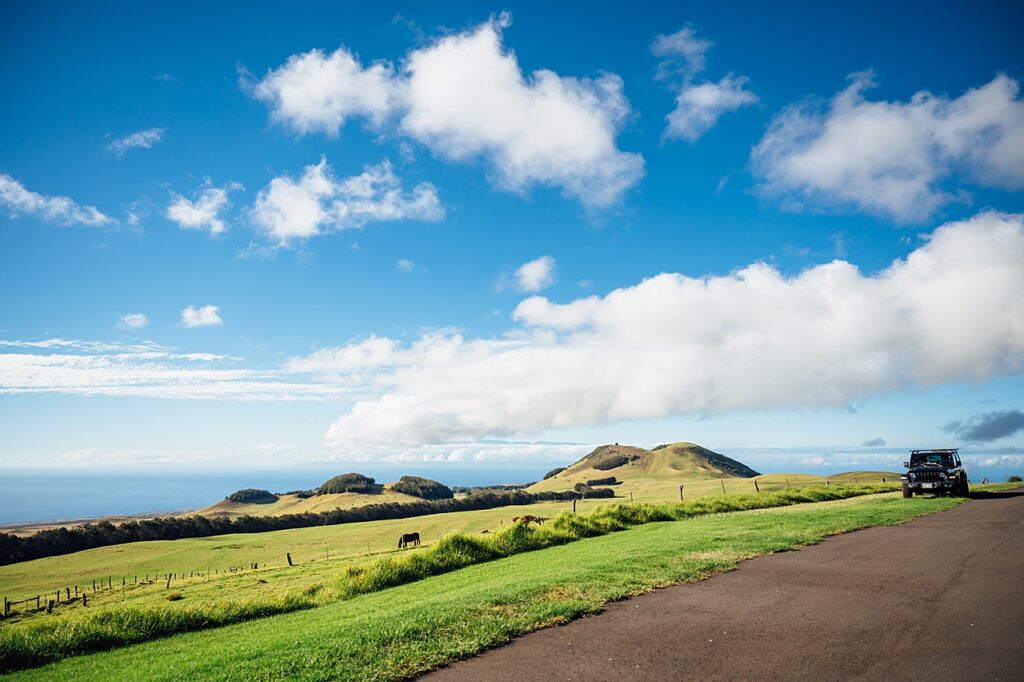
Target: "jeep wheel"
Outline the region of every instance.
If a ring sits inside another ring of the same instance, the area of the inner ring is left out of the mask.
[[[903,488],[902,490],[903,498],[912,498],[913,494],[912,490],[908,488]]]

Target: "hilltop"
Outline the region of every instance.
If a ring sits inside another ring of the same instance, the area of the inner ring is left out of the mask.
[[[617,495],[632,492],[653,492],[654,488],[665,488],[661,496],[670,495],[670,489],[677,488],[680,483],[735,478],[753,478],[761,474],[739,461],[690,442],[678,442],[658,446],[649,450],[642,447],[616,444],[600,446],[581,459],[528,489],[534,491],[571,489],[578,484],[614,477]]]

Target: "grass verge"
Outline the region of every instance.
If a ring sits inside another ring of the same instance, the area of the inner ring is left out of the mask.
[[[391,557],[347,567],[338,579],[313,584],[285,594],[203,602],[170,609],[169,605],[109,607],[0,629],[0,671],[8,671],[42,665],[60,659],[150,640],[178,633],[211,628],[319,606],[435,576],[466,567],[655,522],[676,521],[718,513],[772,508],[811,502],[838,500],[892,490],[894,486],[873,485],[869,486],[834,486],[785,490],[772,493],[724,496],[671,504],[608,505],[588,514],[562,514],[539,528],[516,523],[488,536],[452,533],[431,546],[400,557]]]
[[[949,498],[902,499],[889,495],[775,509],[758,513],[706,515],[685,523],[651,523],[615,533],[506,558],[341,601],[317,609],[267,618],[202,632],[194,632],[101,653],[69,659],[43,668],[15,673],[11,679],[115,680],[258,679],[340,680],[402,679],[472,654],[526,632],[598,611],[602,604],[673,583],[696,580],[732,568],[743,559],[817,542],[827,536],[866,527],[901,523],[916,516],[956,506],[960,500]]]

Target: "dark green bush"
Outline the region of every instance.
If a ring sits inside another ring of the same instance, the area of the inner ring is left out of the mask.
[[[275,494],[263,489],[246,488],[237,491],[227,496],[227,499],[234,502],[241,503],[268,504],[276,502],[278,498]]]
[[[591,479],[586,482],[587,487],[588,486],[616,485],[620,483],[614,476],[603,478]]]
[[[392,490],[409,495],[425,499],[451,499],[454,495],[452,490],[446,486],[436,481],[416,476],[403,476],[400,480],[391,486]]]
[[[293,490],[285,493],[281,493],[281,495],[293,495],[298,497],[301,499],[306,499],[314,496],[318,493],[314,490]]]
[[[636,456],[616,455],[618,456],[612,456],[593,464],[593,468],[604,471],[616,468],[624,465],[636,459]]]
[[[319,495],[351,492],[358,493],[376,494],[382,492],[383,486],[376,483],[374,478],[365,476],[361,474],[352,472],[336,476],[328,480],[316,490]]]
[[[1020,482],[1024,481],[1021,476],[1017,475],[1010,475],[1007,480],[1007,482]]]
[[[614,497],[614,491],[610,488],[596,488],[583,483],[576,483],[573,489],[584,498],[609,498]]]
[[[543,480],[546,480],[566,470],[566,467],[558,467],[548,472],[543,476]]]

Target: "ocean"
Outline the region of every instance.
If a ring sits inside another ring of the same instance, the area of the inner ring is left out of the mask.
[[[379,482],[393,481],[404,475],[416,475],[434,479],[451,486],[473,486],[536,481],[555,465],[549,463],[500,466],[487,465],[373,464],[359,462],[272,469],[268,468],[190,472],[173,469],[106,470],[0,469],[0,525],[61,521],[102,516],[179,512],[204,507],[217,502],[238,489],[252,487],[278,492],[314,488],[334,475],[354,470],[373,477]]]

